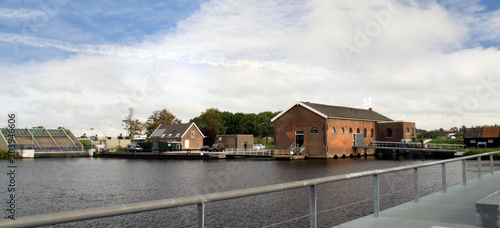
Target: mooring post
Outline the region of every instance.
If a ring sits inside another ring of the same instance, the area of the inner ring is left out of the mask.
[[[310,227],[312,228],[316,228],[317,226],[317,209],[316,190],[316,185],[311,185],[310,188]]]
[[[414,198],[415,203],[419,203],[419,179],[418,168],[414,168],[414,196],[415,200]]]
[[[374,178],[374,215],[375,217],[379,217],[379,202],[380,204],[379,195],[379,175],[377,174],[373,176]]]
[[[198,219],[197,217],[198,221],[198,228],[203,228],[204,226],[204,203],[199,203],[201,204],[197,204],[197,213]]]

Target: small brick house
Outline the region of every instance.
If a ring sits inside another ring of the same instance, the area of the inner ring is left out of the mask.
[[[487,127],[485,128],[467,128],[463,136],[464,140],[464,144],[468,147],[473,148],[473,147],[486,148],[500,148],[500,127]]]
[[[151,134],[150,139],[151,142],[160,142],[181,143],[183,150],[195,150],[200,149],[203,145],[203,139],[205,137],[195,123],[184,123],[182,124],[159,125],[155,131]]]
[[[370,141],[395,141],[399,142],[403,139],[412,139],[416,134],[415,123],[409,122],[395,121],[370,109],[361,109],[304,102],[298,101],[272,119],[275,130],[275,149],[280,150],[287,150],[291,145],[306,146],[306,156],[310,158],[328,158],[354,155],[355,156],[362,153],[372,154],[376,151],[372,149],[365,151],[353,148],[355,137],[362,138],[362,142],[369,143]]]

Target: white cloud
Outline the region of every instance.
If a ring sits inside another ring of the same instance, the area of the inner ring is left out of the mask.
[[[29,9],[14,9],[0,8],[0,17],[9,18],[33,18],[43,16],[46,14],[42,11]]]
[[[7,83],[17,86],[17,90],[2,86],[3,97],[16,92],[30,105],[11,104],[30,115],[28,123],[33,126],[70,127],[78,136],[92,127],[114,137],[122,132],[121,121],[130,106],[135,108],[137,117],[144,121],[154,110],[167,108],[185,122],[211,107],[234,112],[246,112],[277,111],[287,107],[297,99],[326,104],[361,107],[363,97],[372,96],[375,110],[394,119],[403,118],[416,121],[419,128],[451,128],[459,118],[466,125],[495,124],[494,113],[500,110],[494,99],[500,95],[500,85],[495,76],[500,74],[498,63],[500,52],[495,48],[467,48],[464,44],[470,41],[473,32],[487,29],[471,28],[469,21],[458,19],[456,14],[433,2],[423,5],[397,5],[397,11],[393,2],[382,0],[365,2],[345,1],[319,1],[249,2],[214,0],[202,5],[200,10],[178,24],[177,29],[150,37],[142,43],[128,46],[75,44],[42,38],[0,33],[0,41],[20,43],[34,47],[53,48],[76,53],[65,59],[54,59],[43,62],[29,62],[19,65],[0,65],[0,70]],[[344,42],[358,49],[349,62],[339,47]],[[357,40],[360,30],[370,41],[364,43]],[[483,80],[493,74],[488,84],[492,89],[484,87]],[[473,100],[481,86],[478,101]],[[490,32],[493,38],[500,36]],[[456,110],[460,105],[464,111]]]

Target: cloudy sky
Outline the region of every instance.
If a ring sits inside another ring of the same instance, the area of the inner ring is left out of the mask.
[[[223,111],[250,113],[283,110],[297,100],[334,105],[373,109],[395,120],[415,121],[418,128],[431,129],[490,124],[499,124],[500,102],[500,2],[496,0],[444,0],[440,1],[380,0],[361,1],[343,0],[277,0],[255,1],[232,0],[100,1],[83,1],[61,0],[35,1],[1,0],[0,7],[0,90],[2,120],[7,126],[7,113],[17,113],[18,127],[44,126],[49,129],[63,126],[70,129],[78,136],[92,128],[100,135],[115,136],[124,131],[121,122],[130,106],[136,109],[136,118],[145,121],[152,111],[166,108],[185,123],[211,106]],[[362,99],[372,97],[372,106],[363,106]]]

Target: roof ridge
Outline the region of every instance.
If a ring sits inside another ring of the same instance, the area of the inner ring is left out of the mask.
[[[335,105],[330,105],[317,103],[307,102],[302,102],[301,100],[301,103],[307,104],[322,105],[322,106],[335,107],[341,108],[352,109],[368,111],[376,112],[373,110],[369,109],[357,108],[345,106]]]

